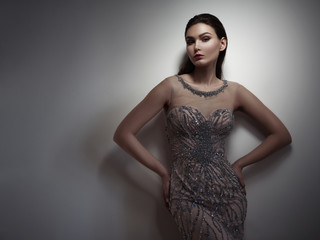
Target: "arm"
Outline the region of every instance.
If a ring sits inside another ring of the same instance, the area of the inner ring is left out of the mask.
[[[133,157],[141,163],[158,174],[162,178],[163,186],[163,193],[166,201],[167,201],[169,189],[169,175],[168,171],[162,163],[158,160],[140,143],[136,137],[136,135],[142,127],[156,115],[165,105],[170,103],[171,97],[171,88],[170,84],[168,80],[164,80],[153,89],[149,93],[124,119],[120,124],[116,130],[114,134],[114,141],[122,148]]]
[[[265,129],[267,135],[264,141],[254,149],[250,152],[233,163],[233,166],[243,187],[244,185],[243,177],[241,173],[243,168],[249,165],[259,161],[263,159],[269,155],[282,147],[291,143],[291,136],[288,130],[272,111],[267,108],[262,102],[243,86],[239,85],[236,92],[236,99],[235,103],[237,109],[241,110],[247,114],[251,117],[259,124]]]

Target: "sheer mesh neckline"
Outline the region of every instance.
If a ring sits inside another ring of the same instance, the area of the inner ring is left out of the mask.
[[[228,84],[227,80],[223,80],[223,85],[219,88],[215,90],[211,91],[205,91],[197,90],[192,87],[187,83],[185,82],[181,76],[177,74],[178,75],[176,75],[179,81],[180,82],[181,82],[184,88],[190,91],[194,94],[202,97],[209,97],[217,95],[222,92],[224,91],[224,90],[228,85]]]

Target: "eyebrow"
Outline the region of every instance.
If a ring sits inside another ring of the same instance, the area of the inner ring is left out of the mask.
[[[213,34],[209,32],[205,32],[199,35],[199,37],[202,37],[204,35],[208,34],[212,35]],[[186,39],[190,38],[194,38],[191,36],[186,36]]]

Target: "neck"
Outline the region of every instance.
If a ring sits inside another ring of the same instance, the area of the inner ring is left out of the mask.
[[[216,77],[216,65],[215,65],[211,67],[202,67],[204,68],[196,67],[194,70],[191,75],[192,75],[194,82],[205,85],[214,85],[219,83],[220,81],[221,80]]]

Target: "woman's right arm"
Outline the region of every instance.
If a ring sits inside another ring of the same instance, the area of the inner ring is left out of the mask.
[[[133,157],[141,163],[159,175],[162,179],[163,183],[165,183],[164,195],[166,202],[167,201],[169,177],[169,173],[165,166],[148,151],[140,142],[136,137],[136,135],[142,127],[156,115],[166,105],[170,104],[172,88],[168,79],[164,80],[151,90],[149,94],[128,114],[120,124],[116,130],[113,138],[116,143],[123,149]]]

